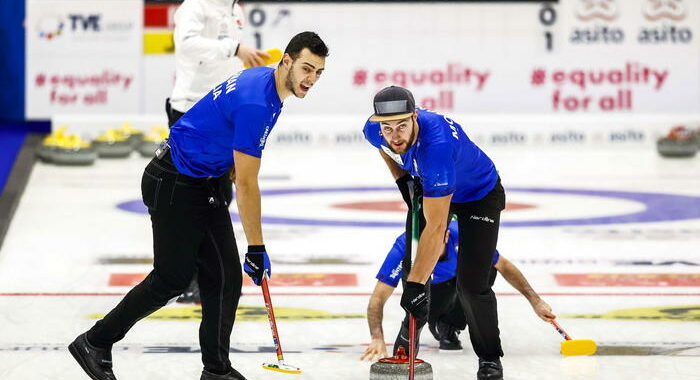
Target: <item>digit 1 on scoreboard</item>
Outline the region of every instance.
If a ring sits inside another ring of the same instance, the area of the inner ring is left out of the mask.
[[[254,36],[256,43],[256,48],[258,49],[262,49],[262,37],[260,33],[261,32],[256,31],[254,34]]]
[[[546,48],[548,51],[552,51],[553,47],[552,34],[552,32],[548,30],[544,32],[544,34],[546,42]]]

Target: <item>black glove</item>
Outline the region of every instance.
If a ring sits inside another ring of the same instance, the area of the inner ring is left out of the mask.
[[[265,271],[267,271],[268,277],[271,277],[271,264],[264,245],[257,246],[249,246],[245,258],[244,270],[251,278],[256,285],[260,285],[262,281]]]
[[[429,297],[426,289],[426,285],[415,282],[407,281],[404,287],[404,289],[400,304],[405,311],[415,316],[418,320],[422,320],[427,317],[429,310]]]
[[[411,191],[410,189],[414,187],[415,183],[414,179],[410,174],[407,174],[395,180],[403,198],[409,209],[412,209]]]

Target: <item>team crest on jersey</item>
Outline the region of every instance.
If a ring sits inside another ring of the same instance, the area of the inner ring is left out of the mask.
[[[383,145],[381,147],[384,152],[396,162],[400,165],[403,165],[403,161],[400,155],[392,151],[387,147]]]

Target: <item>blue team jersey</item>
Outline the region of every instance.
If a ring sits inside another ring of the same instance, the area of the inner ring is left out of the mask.
[[[456,276],[459,238],[457,222],[451,222],[449,226],[450,233],[446,247],[446,257],[440,259],[435,266],[432,277],[431,283],[436,284],[452,279]],[[377,274],[376,278],[380,281],[392,287],[397,287],[401,278],[402,270],[402,262],[406,249],[406,241],[405,232],[396,239],[392,248],[386,257],[382,266]],[[498,250],[494,252],[493,265],[496,265],[500,257]]]
[[[194,177],[219,177],[233,166],[233,150],[260,158],[269,134],[274,126],[281,111],[282,104],[276,89],[274,77],[274,69],[266,67],[258,67],[241,71],[216,87],[199,101],[172,126],[169,139],[174,166],[183,174]]]
[[[467,137],[460,125],[445,116],[425,109],[417,108],[419,129],[416,143],[405,153],[400,155],[391,151],[381,134],[379,123],[367,121],[364,128],[364,136],[371,144],[387,153],[399,166],[413,175],[421,177],[425,197],[439,197],[453,194],[452,202],[468,202],[482,199],[496,184],[498,176],[495,166],[489,157]]]

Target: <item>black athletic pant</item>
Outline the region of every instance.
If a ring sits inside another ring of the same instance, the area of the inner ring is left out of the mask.
[[[454,278],[447,281],[430,285],[430,306],[428,320],[429,325],[433,328],[440,321],[450,325],[459,330],[464,330],[466,326],[467,322],[459,300],[457,296],[456,283],[456,279]]]
[[[505,207],[505,193],[499,178],[493,189],[481,200],[463,203],[451,203],[450,214],[457,214],[459,229],[459,246],[457,276],[457,294],[461,302],[469,329],[472,346],[478,357],[487,360],[495,360],[503,355],[500,342],[496,299],[491,287],[495,279],[496,269],[492,266],[493,256],[496,248],[500,221],[500,213]],[[406,226],[406,254],[403,261],[402,281],[406,280],[411,266],[410,253],[412,241],[411,222],[411,205],[409,205]],[[420,181],[417,177],[414,192],[422,205],[422,187]],[[425,219],[421,211],[419,223],[421,233],[425,225]],[[427,321],[416,321],[422,326]],[[430,286],[429,291],[434,291]]]
[[[437,331],[435,327],[439,321],[440,322],[447,324],[460,331],[465,329],[467,325],[467,321],[461,303],[457,294],[457,282],[455,277],[449,280],[435,284],[431,283],[429,288],[430,298],[430,305],[427,323],[429,324],[431,331]],[[491,271],[489,278],[489,286],[493,285],[497,275],[497,271],[494,267]],[[407,314],[402,322],[402,328],[407,331],[408,327],[408,316]],[[423,327],[426,321],[421,321],[421,324],[416,327],[420,329]]]
[[[431,284],[428,288],[430,306],[427,320],[417,320],[417,336],[420,337],[420,332],[423,327],[427,323],[432,327],[440,320],[451,325],[462,331],[466,326],[466,320],[460,304],[457,298],[456,285],[456,280],[452,279],[447,281],[436,284]],[[405,286],[408,275],[412,266],[411,258],[412,240],[413,231],[412,228],[412,204],[407,202],[408,210],[406,222],[406,249],[404,258],[402,261],[402,285]],[[412,197],[418,197],[418,204],[422,204],[422,198],[423,194],[421,181],[419,177],[414,177],[414,184]],[[419,210],[419,235],[423,231],[426,221],[422,210]],[[399,335],[407,331],[409,323],[408,314],[405,315]],[[395,342],[394,353],[405,340],[400,335]]]
[[[471,342],[477,356],[485,360],[495,360],[503,355],[500,342],[498,325],[497,304],[495,295],[491,288],[496,270],[492,265],[493,257],[497,244],[501,212],[505,207],[505,193],[499,179],[493,189],[481,200],[463,203],[451,203],[451,212],[457,215],[459,227],[459,248],[457,272],[457,291],[468,323]]]
[[[154,158],[145,169],[142,179],[141,187],[144,204],[148,207],[152,222],[154,250],[154,268],[144,281],[133,288],[111,312],[88,332],[88,341],[99,347],[108,347],[120,340],[135,323],[163,306],[171,299],[181,294],[187,288],[197,268],[202,306],[202,320],[199,333],[204,368],[210,371],[224,373],[230,368],[229,354],[230,338],[242,285],[242,274],[231,220],[219,178],[192,178],[179,173],[171,163],[169,153],[162,159]]]

